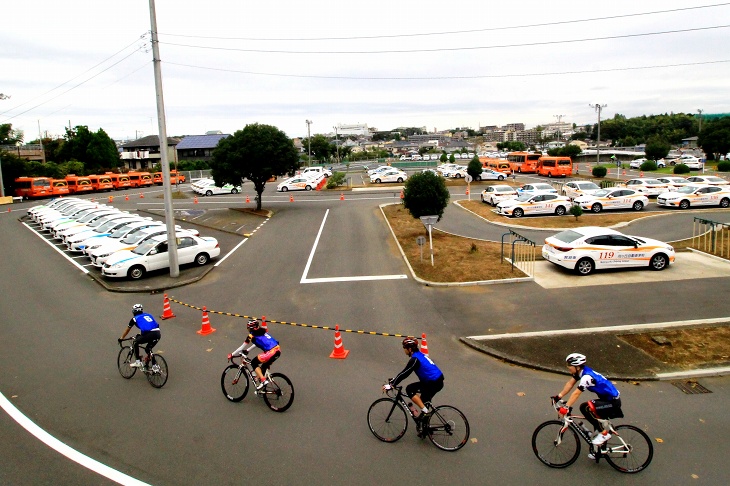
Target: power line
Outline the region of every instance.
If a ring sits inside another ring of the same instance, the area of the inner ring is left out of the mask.
[[[397,50],[359,51],[305,51],[262,49],[249,49],[226,47],[215,47],[173,43],[160,41],[160,44],[180,47],[213,50],[275,54],[324,54],[331,55],[344,54],[348,55],[365,54],[378,54],[430,52],[463,51],[527,47],[543,46],[583,42],[599,41],[662,35],[720,29],[730,27],[729,25],[714,26],[644,33],[567,40],[547,41],[529,43],[463,47]]]
[[[482,75],[423,77],[374,77],[352,76],[331,76],[257,72],[200,66],[166,61],[165,64],[189,68],[251,75],[293,78],[316,79],[357,80],[438,80],[461,79],[507,78],[553,76],[610,72],[629,71],[664,68],[680,67],[729,63],[730,59],[726,60],[719,60],[699,62],[630,67],[626,67],[586,70],[550,72],[516,73],[512,74]]]
[[[220,40],[270,41],[303,41],[364,40],[398,38],[449,35],[486,32],[521,29],[591,22],[595,21],[612,20],[651,15],[670,13],[726,6],[730,5],[730,3],[721,3],[706,5],[680,8],[647,12],[581,19],[543,23],[477,29],[411,34],[398,34],[371,36],[333,37],[305,38],[260,38],[238,37],[203,36],[184,34],[169,34],[161,33],[162,36]]]

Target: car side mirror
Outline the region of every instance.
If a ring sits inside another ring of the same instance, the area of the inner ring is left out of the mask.
[[[152,249],[149,253],[149,255],[154,255],[158,253],[158,250],[156,248]]]

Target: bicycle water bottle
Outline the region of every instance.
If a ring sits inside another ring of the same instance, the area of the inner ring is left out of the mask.
[[[409,402],[408,405],[409,409],[410,409],[412,414],[416,417],[419,415],[419,411],[418,409],[413,403]]]

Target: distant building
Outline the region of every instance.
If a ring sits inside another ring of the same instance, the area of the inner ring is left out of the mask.
[[[367,136],[371,136],[371,132],[368,128],[367,124],[338,124],[336,128],[336,135],[348,135]]]
[[[151,135],[121,145],[122,152],[120,154],[120,158],[122,162],[122,166],[130,169],[149,169],[161,161],[161,157],[160,144],[158,135]],[[167,149],[168,161],[171,163],[177,163],[177,153],[175,149],[176,145],[180,142],[180,139],[175,137],[167,137]]]
[[[207,132],[206,135],[195,135],[185,136],[176,147],[178,160],[184,160],[209,161],[212,157],[212,153],[220,140],[229,137],[229,134],[223,134],[219,132]]]

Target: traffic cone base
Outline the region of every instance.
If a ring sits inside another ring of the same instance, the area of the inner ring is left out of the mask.
[[[163,315],[162,313],[161,319],[168,319],[176,317],[173,313],[170,306],[169,300],[167,294],[164,294],[163,307]]]
[[[335,339],[334,348],[332,352],[328,357],[335,359],[344,359],[349,355],[349,350],[344,349],[344,346],[341,337],[338,324],[335,329]]]
[[[210,324],[207,311],[205,307],[203,307],[202,325],[200,330],[195,332],[201,335],[206,335],[212,333],[216,331],[216,329],[212,328]]]

